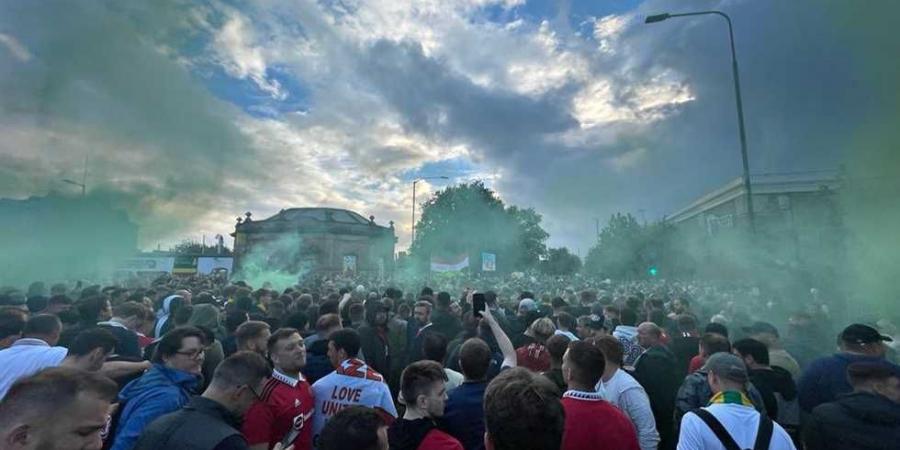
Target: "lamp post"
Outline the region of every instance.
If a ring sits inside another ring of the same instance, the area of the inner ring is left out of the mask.
[[[748,209],[748,220],[750,225],[751,233],[755,233],[755,215],[753,207],[747,148],[742,99],[739,80],[738,65],[735,48],[731,18],[725,13],[718,11],[700,11],[698,12],[682,13],[672,14],[666,13],[648,16],[645,18],[645,24],[650,24],[664,21],[670,18],[703,15],[717,15],[723,17],[727,22],[730,41],[730,45],[732,61],[733,78],[736,102],[743,169],[743,180],[746,196],[746,201]]]
[[[84,183],[80,183],[69,179],[62,179],[63,182],[77,186],[81,187],[82,197],[84,197],[86,193],[86,186]]]
[[[445,180],[450,179],[446,176],[434,176],[430,177],[422,177],[417,179],[412,182],[412,204],[411,227],[411,235],[410,248],[414,242],[415,234],[415,220],[416,198],[416,184],[420,181],[436,179],[443,179]]]

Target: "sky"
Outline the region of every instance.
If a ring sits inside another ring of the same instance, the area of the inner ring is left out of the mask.
[[[449,177],[418,183],[418,202],[445,185],[481,179],[508,203],[538,210],[553,246],[567,246],[583,256],[594,241],[595,221],[623,211],[647,220],[657,220],[740,175],[741,165],[726,24],[717,16],[673,19],[652,25],[642,23],[647,14],[717,9],[732,16],[744,99],[751,173],[834,170],[851,156],[850,136],[882,110],[883,84],[861,82],[873,56],[863,51],[884,36],[836,26],[852,9],[840,1],[778,0],[673,1],[653,0],[459,0],[59,1],[5,0],[0,7],[0,197],[18,199],[55,193],[76,196],[81,189],[62,180],[80,180],[87,166],[87,194],[125,209],[140,228],[140,245],[145,248],[232,232],[236,217],[249,210],[257,220],[291,207],[325,206],[351,209],[382,224],[394,221],[401,251],[409,244],[412,181],[421,177]],[[885,1],[878,6],[896,9],[897,3]]]

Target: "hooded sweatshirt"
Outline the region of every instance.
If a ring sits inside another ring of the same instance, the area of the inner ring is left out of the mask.
[[[815,408],[804,431],[804,439],[807,450],[844,449],[868,450],[883,449],[895,449],[900,441],[900,404],[878,394],[866,392],[855,392],[839,396],[834,402],[823,404]]]
[[[411,420],[403,419],[394,421],[388,430],[389,450],[463,450],[462,446],[458,440],[450,435],[438,429],[433,420],[428,418]]]
[[[144,375],[126,385],[119,394],[120,408],[124,408],[117,422],[115,440],[110,450],[128,450],[132,449],[145,427],[160,416],[176,411],[188,403],[190,396],[198,389],[200,382],[199,376],[186,372],[171,368],[161,364],[155,364]]]

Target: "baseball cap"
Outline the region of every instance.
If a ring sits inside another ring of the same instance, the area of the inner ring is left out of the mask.
[[[780,337],[777,328],[773,325],[766,322],[758,321],[747,327],[742,327],[743,331],[747,333],[752,334],[765,333],[774,335],[776,337]]]
[[[599,330],[604,328],[604,316],[595,314],[590,314],[592,315],[587,316],[587,319],[585,323],[585,326],[591,329]]]
[[[842,331],[839,338],[844,342],[848,343],[863,344],[868,344],[885,341],[890,342],[894,341],[891,337],[882,335],[874,328],[863,324],[851,324]]]
[[[730,353],[723,352],[719,352],[708,357],[702,369],[713,373],[722,378],[738,382],[747,382],[749,378],[745,364],[739,357]]]
[[[534,300],[529,298],[524,298],[519,303],[519,309],[523,309],[527,311],[537,311],[538,306]]]

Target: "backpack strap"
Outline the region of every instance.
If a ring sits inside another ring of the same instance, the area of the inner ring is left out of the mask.
[[[769,448],[774,426],[772,420],[768,418],[766,414],[760,414],[759,429],[758,427],[757,435],[754,446],[754,450],[768,450]]]
[[[713,432],[725,448],[727,450],[741,450],[740,448],[723,426],[711,413],[704,409],[699,408],[692,411],[691,412],[698,416]]]

